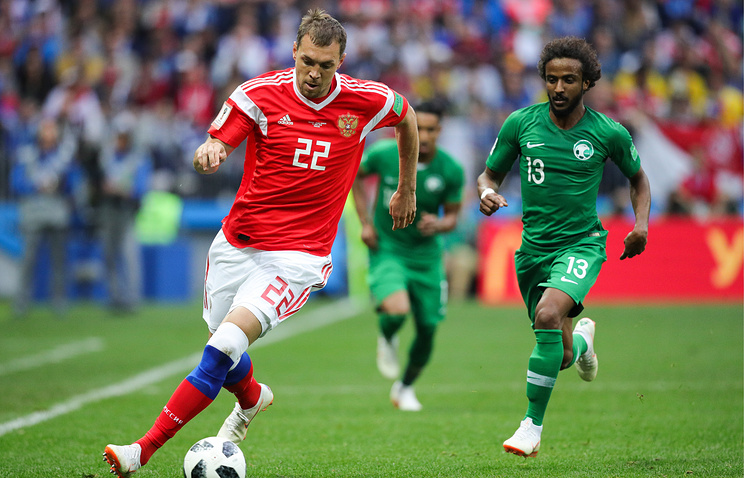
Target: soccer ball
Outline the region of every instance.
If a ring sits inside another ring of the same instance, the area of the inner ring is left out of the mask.
[[[224,438],[214,437],[209,437],[200,440],[191,447],[184,457],[183,469],[185,478],[245,478],[246,470],[245,458],[240,448],[232,442]]]

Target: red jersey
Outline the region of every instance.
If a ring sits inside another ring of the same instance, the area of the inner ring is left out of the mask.
[[[223,221],[223,230],[229,242],[236,247],[251,247],[263,250],[293,250],[323,256],[330,253],[344,205],[360,164],[366,136],[375,129],[398,124],[406,114],[408,106],[407,100],[382,83],[360,80],[336,73],[329,94],[317,103],[303,96],[296,87],[295,68],[270,72],[243,83],[233,91],[209,129],[210,135],[234,147],[247,140],[243,178],[233,206]]]

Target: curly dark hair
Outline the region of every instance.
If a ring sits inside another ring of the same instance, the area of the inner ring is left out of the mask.
[[[589,80],[589,85],[587,90],[592,88],[601,77],[601,66],[595,50],[585,39],[569,36],[552,40],[546,44],[542,52],[537,66],[540,76],[544,81],[546,77],[545,69],[548,62],[557,58],[569,58],[579,60],[582,65],[582,80]]]

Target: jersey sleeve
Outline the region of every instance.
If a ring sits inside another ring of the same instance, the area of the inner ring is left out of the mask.
[[[208,133],[214,137],[233,147],[239,146],[242,142],[254,128],[256,124],[236,103],[232,98],[237,92],[224,102],[220,111],[211,124]]]
[[[520,153],[519,138],[518,139],[519,125],[519,120],[515,113],[511,113],[506,120],[498,134],[497,138],[486,161],[486,166],[490,169],[497,172],[507,172],[511,170],[512,165]]]
[[[371,129],[374,130],[384,127],[394,126],[401,122],[404,117],[406,116],[409,104],[406,98],[388,87],[384,87],[389,91],[385,100],[386,100],[381,110],[373,120],[374,123],[377,119],[376,125]]]
[[[640,160],[638,153],[630,135],[626,128],[619,123],[615,123],[614,133],[610,151],[610,158],[619,168],[624,175],[629,178],[636,174],[641,167]]]

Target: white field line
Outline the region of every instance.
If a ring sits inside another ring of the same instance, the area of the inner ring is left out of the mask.
[[[35,412],[4,423],[0,423],[0,437],[15,430],[32,426],[80,409],[87,404],[110,398],[129,394],[169,377],[192,369],[200,360],[202,353],[199,352],[141,373],[121,382],[87,392],[73,397],[46,410]],[[292,318],[289,322],[274,330],[251,346],[249,350],[275,343],[300,334],[340,321],[350,318],[362,312],[367,305],[363,302],[350,299],[345,299]]]
[[[611,381],[587,383],[578,381],[578,377],[567,377],[565,383],[557,384],[558,393],[614,394],[625,395],[634,398],[656,394],[666,396],[705,392],[729,392],[741,394],[743,388],[742,383],[720,381],[703,383],[679,382],[668,381],[642,384],[625,381]],[[463,394],[484,394],[495,395],[504,391],[519,393],[524,391],[527,381],[502,383],[486,382],[452,383],[424,383],[416,387],[418,396],[434,396]],[[301,386],[273,382],[272,390],[281,392],[282,396],[345,395],[386,395],[389,389],[388,385],[378,383],[361,385],[333,384],[305,385]]]
[[[103,350],[105,341],[97,336],[82,340],[61,345],[53,349],[42,352],[38,354],[15,359],[0,365],[0,376],[31,369],[43,366],[52,363],[56,363],[87,353],[97,352]]]

